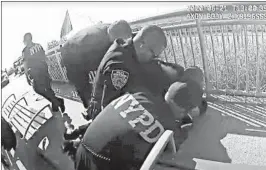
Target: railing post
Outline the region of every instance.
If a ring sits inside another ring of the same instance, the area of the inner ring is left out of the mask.
[[[206,52],[206,48],[204,47],[206,47],[204,39],[204,37],[202,29],[200,25],[200,21],[198,20],[196,20],[197,30],[198,31],[200,44],[201,54],[204,72],[205,83],[206,87],[205,89],[206,93],[206,96],[208,99],[209,95],[210,86],[209,81],[209,73],[207,57]]]
[[[65,81],[65,82],[69,82],[67,75],[65,66],[61,65],[61,62],[60,64],[61,69],[62,67],[63,74]],[[62,57],[61,52],[58,53],[60,60],[62,63]]]

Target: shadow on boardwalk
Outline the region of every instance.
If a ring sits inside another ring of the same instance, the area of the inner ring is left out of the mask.
[[[224,163],[266,166],[266,160],[263,159],[266,157],[266,109],[262,107],[236,104],[227,104],[209,103],[209,108],[207,113],[203,116],[195,119],[194,127],[189,131],[187,139],[181,145],[177,154],[169,159],[169,155],[164,156],[161,160],[170,160],[176,164],[186,167],[189,169],[199,168],[198,164],[200,164],[198,160],[204,160],[220,162]]]

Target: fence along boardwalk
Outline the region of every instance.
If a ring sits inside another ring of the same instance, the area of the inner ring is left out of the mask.
[[[239,93],[241,91],[246,92],[247,96],[252,94],[255,91],[258,97],[265,97],[266,87],[265,89],[266,81],[266,70],[265,66],[266,62],[266,49],[265,51],[266,43],[266,21],[231,21],[227,22],[221,21],[201,21],[201,29],[204,35],[204,48],[206,52],[206,58],[208,70],[208,78],[211,85],[212,89],[227,90],[234,90]],[[168,46],[164,53],[161,54],[161,59],[171,62],[175,62],[185,67],[197,65],[203,69],[201,42],[197,29],[197,23],[193,22],[188,24],[166,27],[164,29],[168,39]]]

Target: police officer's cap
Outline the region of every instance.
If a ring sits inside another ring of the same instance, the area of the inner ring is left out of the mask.
[[[120,21],[116,21],[110,25],[108,29],[108,33],[111,37],[115,39],[119,38],[126,39],[130,38],[132,35],[132,31],[130,27],[130,26],[127,21],[123,20],[118,20]]]
[[[139,33],[142,38],[149,47],[154,53],[156,56],[160,54],[166,47],[167,46],[167,42],[166,37],[162,29],[159,27],[155,25],[150,25],[142,28]]]

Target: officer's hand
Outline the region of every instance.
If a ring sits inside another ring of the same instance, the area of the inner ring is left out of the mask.
[[[100,107],[98,102],[92,99],[89,103],[89,107],[87,111],[85,112],[87,113],[83,113],[83,117],[87,120],[89,120],[93,119],[97,116],[100,111]]]
[[[100,107],[98,102],[94,100],[90,100],[92,101],[90,102],[88,111],[90,112],[87,112],[91,115],[91,119],[93,119],[97,116],[100,111]]]
[[[79,138],[75,139],[77,140],[73,140],[73,145],[76,149],[78,147],[81,141],[81,139]]]

